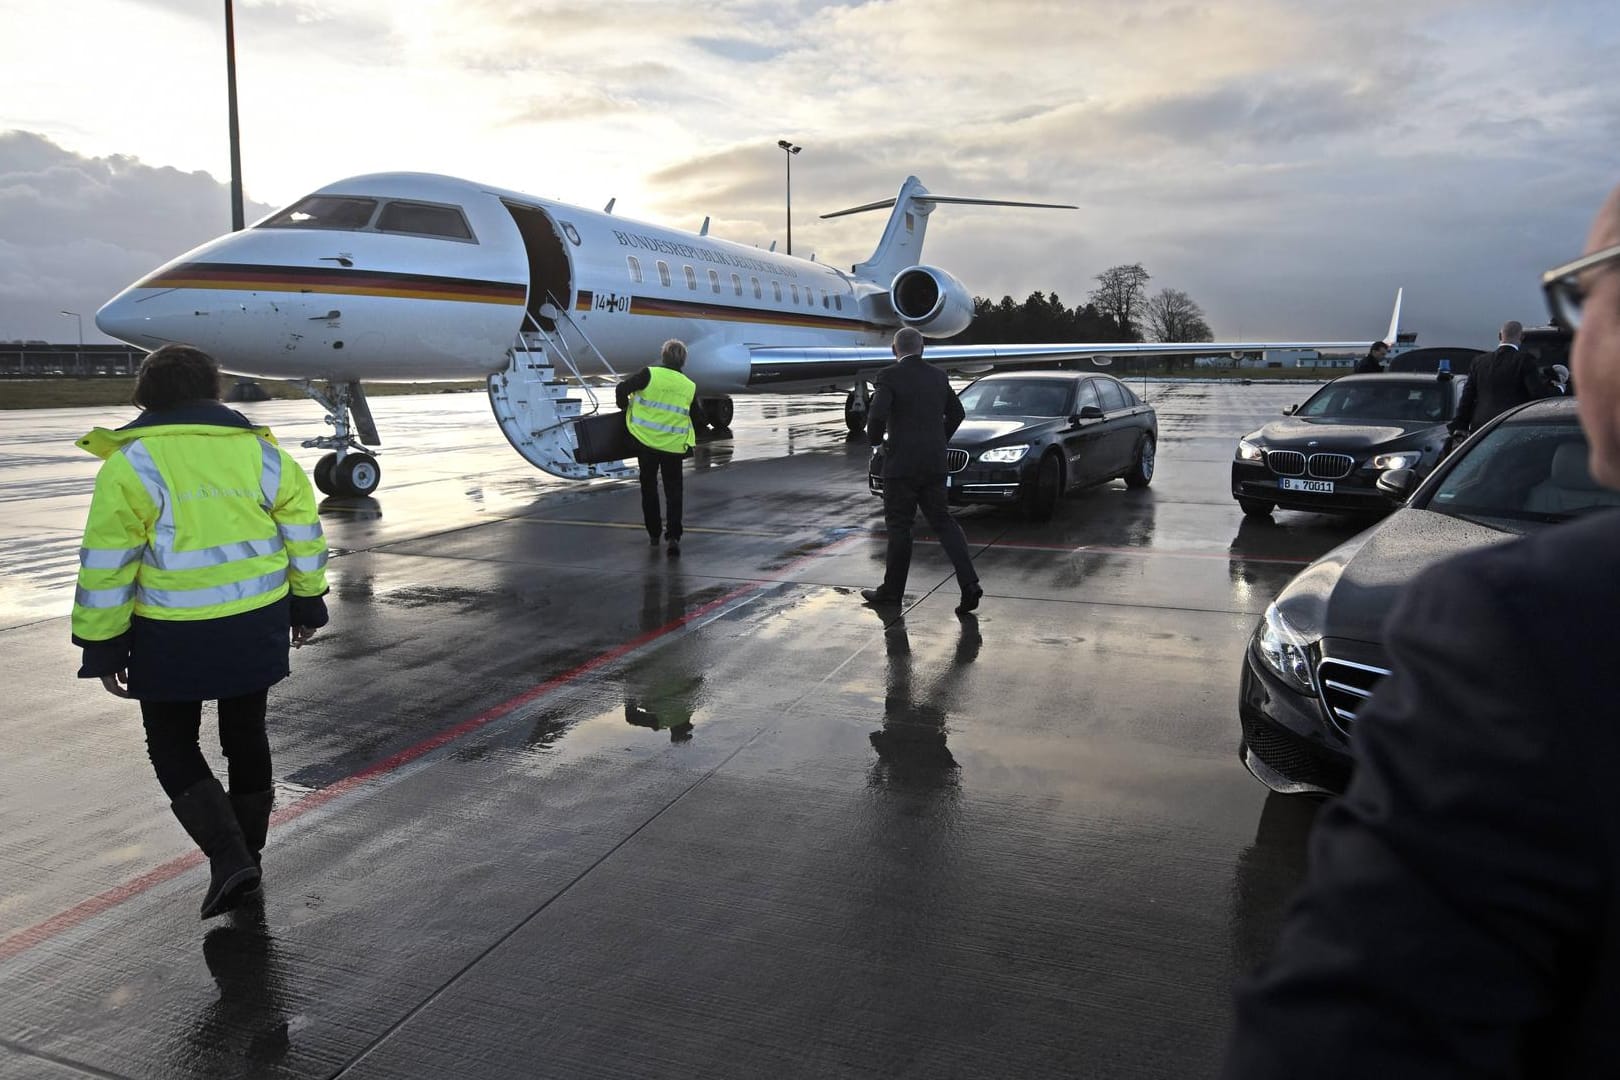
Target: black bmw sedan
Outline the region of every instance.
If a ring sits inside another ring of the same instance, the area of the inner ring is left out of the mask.
[[[1049,519],[1063,494],[1119,478],[1135,489],[1149,486],[1153,476],[1157,431],[1156,412],[1120,381],[1105,375],[1064,371],[987,374],[959,392],[966,418],[949,441],[947,482],[951,504],[1015,505],[1036,521]],[[869,487],[873,494],[882,494],[883,448],[877,448],[869,468]]]
[[[1267,609],[1246,651],[1240,689],[1241,759],[1254,776],[1278,793],[1336,793],[1344,788],[1350,773],[1349,744],[1358,711],[1391,667],[1382,639],[1382,623],[1404,585],[1429,565],[1465,550],[1500,542],[1577,516],[1620,508],[1620,492],[1599,487],[1587,471],[1588,447],[1571,398],[1533,402],[1498,417],[1445,460],[1393,515],[1313,562],[1290,582]],[[1382,486],[1395,499],[1415,484],[1415,472],[1401,468],[1383,476]]]
[[[1375,513],[1389,511],[1398,503],[1377,487],[1377,479],[1386,472],[1410,468],[1421,480],[1446,455],[1449,421],[1454,417],[1464,380],[1435,374],[1380,374],[1346,376],[1331,382],[1299,406],[1291,408],[1286,419],[1274,421],[1240,439],[1232,466],[1232,494],[1247,517],[1266,517],[1276,508],[1329,513]]]

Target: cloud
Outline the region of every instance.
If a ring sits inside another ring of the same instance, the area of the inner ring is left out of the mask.
[[[160,264],[230,228],[230,187],[203,173],[148,166],[131,157],[89,158],[66,151],[41,136],[24,132],[0,133],[0,264],[0,338],[64,340],[61,308],[84,314],[86,340],[105,340],[92,325],[92,313],[125,286]],[[244,209],[250,221],[273,208],[249,201]]]

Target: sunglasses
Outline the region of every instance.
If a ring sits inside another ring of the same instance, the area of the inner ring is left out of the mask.
[[[1551,316],[1556,324],[1572,334],[1579,328],[1586,291],[1581,279],[1588,271],[1620,260],[1620,245],[1592,253],[1550,270],[1543,274],[1542,287]]]

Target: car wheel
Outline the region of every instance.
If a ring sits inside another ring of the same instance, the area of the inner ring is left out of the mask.
[[[1152,480],[1155,464],[1155,441],[1152,436],[1145,436],[1142,441],[1131,469],[1125,474],[1124,479],[1129,488],[1139,489],[1148,487]]]
[[[1031,520],[1040,522],[1049,520],[1055,512],[1062,489],[1062,474],[1061,465],[1056,455],[1048,454],[1042,460],[1033,479],[1026,483],[1023,493],[1022,506],[1025,516]]]
[[[1248,498],[1238,498],[1239,505],[1244,515],[1250,518],[1270,518],[1274,508],[1274,504],[1263,500]]]

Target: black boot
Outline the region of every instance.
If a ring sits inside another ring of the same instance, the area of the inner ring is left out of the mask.
[[[170,804],[176,818],[210,861],[211,881],[201,907],[201,917],[207,919],[231,910],[244,893],[257,885],[261,874],[247,846],[233,806],[224,789],[216,778],[211,777],[195,784]]]
[[[259,792],[241,793],[233,791],[228,794],[244,839],[244,844],[255,865],[262,869],[262,852],[266,839],[269,821],[274,802],[274,790],[268,790]],[[252,886],[241,891],[243,896],[250,896],[259,892],[260,882],[255,882]]]

